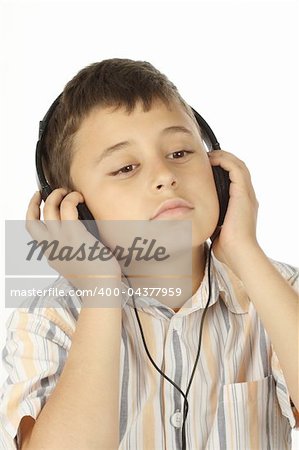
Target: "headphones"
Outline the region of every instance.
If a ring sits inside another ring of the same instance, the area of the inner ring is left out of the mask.
[[[36,146],[36,150],[35,161],[36,165],[37,181],[42,198],[45,201],[48,196],[53,190],[46,179],[43,168],[42,161],[42,157],[45,150],[44,144],[45,136],[50,119],[58,104],[62,95],[62,92],[52,104],[42,120],[39,124],[39,137]],[[212,242],[217,236],[223,223],[227,209],[229,198],[229,187],[230,181],[228,172],[223,169],[219,166],[212,166],[213,175],[216,187],[220,210],[218,222],[215,230],[210,238]],[[220,150],[220,145],[215,135],[210,127],[200,114],[191,107],[197,122],[202,132],[204,143],[206,144],[208,151]],[[79,219],[82,220],[87,229],[96,239],[100,240],[99,232],[92,214],[84,202],[77,205]]]
[[[134,292],[129,279],[125,276],[133,293],[132,295],[135,313],[146,353],[151,363],[160,374],[180,392],[184,399],[183,410],[182,437],[182,450],[186,450],[185,422],[188,414],[188,402],[187,398],[193,379],[200,353],[204,320],[211,297],[211,255],[213,244],[221,229],[227,209],[229,198],[229,186],[230,184],[229,173],[219,166],[212,166],[213,174],[216,187],[220,210],[217,226],[211,237],[211,243],[208,254],[208,299],[201,318],[199,328],[199,339],[197,355],[189,382],[185,394],[178,385],[163,373],[160,368],[156,365],[149,352],[145,340],[141,323],[136,306]],[[44,139],[49,121],[62,95],[61,93],[53,103],[44,117],[39,126],[39,138],[36,147],[36,162],[37,180],[41,193],[42,199],[45,201],[48,196],[53,190],[47,181],[43,170],[42,161],[42,157],[44,149]],[[220,150],[220,146],[212,130],[204,119],[191,107],[197,122],[202,132],[203,139],[208,151]],[[85,203],[81,203],[77,205],[79,219],[84,221],[83,223],[87,229],[96,239],[100,240],[98,229],[95,221],[90,211]]]

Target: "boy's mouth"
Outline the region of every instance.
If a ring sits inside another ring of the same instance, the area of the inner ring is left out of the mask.
[[[165,201],[160,205],[154,213],[150,220],[156,219],[156,218],[164,216],[171,216],[179,214],[184,214],[192,209],[194,209],[193,205],[181,198],[173,198]]]
[[[153,220],[155,220],[164,217],[170,217],[180,215],[182,215],[193,210],[193,209],[185,207],[178,207],[180,208],[175,208],[169,209],[155,216]]]

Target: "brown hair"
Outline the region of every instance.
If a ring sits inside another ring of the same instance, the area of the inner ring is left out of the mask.
[[[134,109],[137,101],[141,100],[145,112],[150,110],[153,100],[160,99],[167,105],[173,100],[179,101],[191,118],[197,123],[190,106],[183,100],[174,84],[151,64],[145,61],[136,61],[128,59],[113,58],[94,63],[84,68],[71,80],[67,83],[57,106],[49,122],[44,143],[43,163],[45,172],[50,185],[54,189],[64,186],[68,189],[75,190],[70,174],[70,169],[72,158],[72,149],[73,139],[83,120],[94,107],[124,107],[129,115]]]

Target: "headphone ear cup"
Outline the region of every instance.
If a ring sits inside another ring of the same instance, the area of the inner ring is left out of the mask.
[[[225,170],[219,166],[212,166],[213,174],[217,192],[220,210],[218,222],[216,228],[217,228],[223,225],[225,215],[227,210],[229,199],[229,190],[230,180],[228,171]]]
[[[98,240],[100,240],[99,232],[97,227],[96,222],[92,214],[87,206],[85,202],[81,203],[80,202],[77,206],[78,214],[78,218],[82,221],[89,232]]]

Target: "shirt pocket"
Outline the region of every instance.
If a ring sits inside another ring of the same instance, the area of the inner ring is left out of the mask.
[[[277,399],[274,379],[271,375],[264,378],[249,382],[235,383],[223,385],[218,408],[218,431],[220,443],[220,448],[225,448],[221,446],[221,441],[226,443],[226,448],[232,450],[262,450],[266,449],[277,450],[291,449],[291,429],[288,421],[282,414]]]

